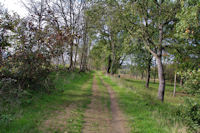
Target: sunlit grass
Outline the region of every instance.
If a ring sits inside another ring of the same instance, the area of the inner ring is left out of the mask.
[[[130,121],[131,128],[133,133],[137,132],[144,133],[165,133],[177,132],[181,131],[182,133],[186,132],[186,128],[179,119],[179,118],[176,117],[175,113],[177,106],[183,102],[183,98],[179,97],[181,96],[173,97],[172,94],[173,86],[171,86],[167,84],[166,89],[165,101],[166,102],[162,103],[157,99],[157,93],[158,83],[150,83],[150,88],[148,89],[145,88],[145,81],[141,81],[132,79],[123,78],[119,78],[107,76],[103,76],[104,81],[105,81],[111,85],[114,90],[117,94],[121,108],[127,115]],[[178,91],[181,91],[181,88],[177,88]]]

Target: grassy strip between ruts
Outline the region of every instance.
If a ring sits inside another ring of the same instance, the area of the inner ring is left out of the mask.
[[[104,85],[99,75],[99,73],[98,71],[96,75],[97,81],[98,86],[101,91],[100,92],[102,97],[101,98],[102,104],[104,104],[109,110],[110,111],[111,111],[110,107],[111,103],[109,94],[107,89]]]
[[[69,131],[74,133],[76,132],[80,132],[80,131],[82,127],[83,119],[83,115],[82,115],[84,110],[87,106],[88,103],[90,103],[90,98],[92,85],[93,73],[86,73],[70,72],[72,73],[61,71],[63,72],[55,72],[51,74],[51,78],[55,79],[54,81],[56,86],[56,90],[53,90],[52,93],[48,94],[43,92],[38,92],[34,94],[32,94],[31,101],[32,101],[29,105],[21,106],[18,107],[14,109],[12,113],[13,119],[12,121],[3,123],[0,124],[0,132],[3,133],[36,133],[40,132],[38,128],[43,120],[47,118],[52,113],[57,110],[61,110],[67,106],[71,105],[69,104],[74,104],[78,106],[77,110],[75,111],[75,115],[79,117],[74,117],[70,120],[68,121],[72,121],[70,126],[66,127],[70,130]],[[89,85],[84,89],[84,92],[81,88],[85,83]]]
[[[131,125],[131,132],[134,133],[138,132],[143,133],[178,133],[176,132],[185,133],[186,131],[186,127],[182,125],[178,118],[176,117],[174,112],[176,108],[177,103],[169,103],[169,101],[172,102],[181,102],[180,98],[175,98],[175,100],[172,100],[171,96],[166,95],[166,99],[167,99],[165,103],[162,103],[156,99],[156,92],[157,86],[155,85],[150,84],[151,88],[149,89],[145,89],[144,85],[146,85],[142,82],[135,82],[133,81],[131,82],[124,79],[120,79],[109,77],[111,76],[106,76],[102,74],[103,80],[109,84],[110,84],[114,91],[116,92],[119,103],[121,108],[124,112],[129,118],[129,122]],[[165,87],[168,88],[169,86]]]

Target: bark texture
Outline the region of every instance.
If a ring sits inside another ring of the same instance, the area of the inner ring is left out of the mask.
[[[151,60],[150,58],[148,64],[147,73],[146,84],[146,88],[149,88],[150,75],[151,69]]]
[[[162,60],[161,56],[159,56],[155,59],[157,60],[158,72],[159,83],[158,94],[158,99],[162,101],[163,103],[164,99],[165,85],[165,80],[163,67],[162,62],[161,58]]]
[[[173,95],[175,98],[176,92],[176,73],[175,71],[174,80],[174,86]]]

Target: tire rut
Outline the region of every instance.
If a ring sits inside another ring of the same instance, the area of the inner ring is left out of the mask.
[[[98,86],[97,83],[95,76],[94,77],[92,91],[93,91],[92,100],[88,108],[85,113],[85,117],[84,121],[85,121],[84,127],[82,132],[85,133],[111,133],[111,118],[110,113],[107,107],[105,107],[107,106],[102,104],[101,99],[102,95],[101,94]]]
[[[110,96],[111,104],[111,108],[112,120],[111,124],[112,128],[111,129],[111,133],[127,133],[131,132],[129,130],[128,124],[127,120],[128,121],[124,115],[121,111],[118,104],[115,92],[113,90],[110,85],[106,83],[101,79],[103,83],[108,90]]]

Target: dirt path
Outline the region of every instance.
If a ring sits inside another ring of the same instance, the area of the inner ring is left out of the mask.
[[[109,85],[102,80],[98,79],[98,82],[100,86],[98,86],[96,77],[94,76],[93,82],[92,85],[92,96],[86,98],[91,98],[91,102],[88,106],[83,115],[85,124],[84,122],[82,132],[80,128],[81,133],[128,133],[129,130],[127,122],[123,114],[120,110],[115,94],[115,93]],[[40,127],[40,131],[43,132],[47,133],[58,132],[65,132],[63,133],[70,131],[71,119],[77,117],[75,112],[78,109],[76,104],[72,104],[68,106],[63,108],[62,110],[55,112],[44,121],[41,123]]]
[[[92,88],[93,94],[91,103],[85,113],[85,118],[84,120],[85,122],[83,130],[83,133],[111,133],[111,116],[109,111],[106,105],[102,104],[101,100],[102,96],[97,84],[96,78],[94,76],[93,85],[93,90]]]
[[[112,132],[110,133],[128,133],[129,131],[128,123],[126,118],[120,110],[119,107],[115,94],[115,92],[113,90],[107,83],[103,82],[104,84],[107,88],[110,96],[111,104],[112,120]]]
[[[83,131],[83,133],[127,133],[129,132],[128,127],[127,120],[121,111],[120,112],[119,106],[116,99],[115,94],[111,87],[107,84],[101,79],[101,81],[103,84],[103,91],[97,84],[96,78],[94,76],[93,85],[93,94],[91,103],[86,111],[85,116],[85,123]],[[101,93],[108,93],[110,102],[110,108],[102,103],[101,98],[106,95]]]

